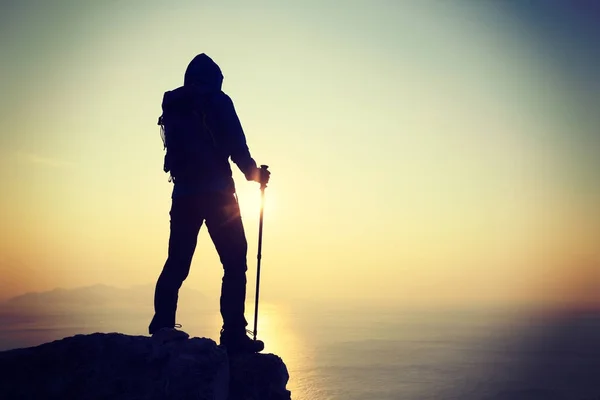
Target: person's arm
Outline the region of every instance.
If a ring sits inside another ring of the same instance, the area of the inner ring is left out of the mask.
[[[216,106],[219,121],[219,125],[223,131],[229,154],[232,160],[238,167],[245,176],[248,181],[258,181],[260,172],[257,167],[255,160],[251,157],[249,149],[246,142],[246,138],[238,116],[233,103],[229,96],[223,93],[216,98],[217,108]]]

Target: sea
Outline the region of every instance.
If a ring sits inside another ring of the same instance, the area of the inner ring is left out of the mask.
[[[532,400],[600,400],[600,311],[556,312],[494,308],[403,308],[399,307],[298,305],[263,304],[260,309],[258,319],[258,337],[266,342],[265,353],[274,353],[281,357],[287,366],[289,377],[288,387],[294,400],[417,400],[433,399]],[[48,312],[36,315],[0,315],[0,350],[32,346],[81,333],[118,332],[134,335],[146,335],[150,310],[132,312],[115,309],[99,309],[79,315],[63,311]],[[218,338],[220,319],[219,311],[182,309],[179,313],[179,321],[191,336]],[[251,329],[254,315],[249,315]]]

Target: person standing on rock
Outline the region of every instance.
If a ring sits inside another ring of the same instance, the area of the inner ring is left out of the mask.
[[[259,352],[265,348],[261,340],[253,340],[247,335],[245,313],[247,257],[247,244],[234,184],[229,158],[235,163],[249,181],[255,181],[265,185],[269,180],[271,172],[258,166],[250,154],[245,135],[231,99],[222,90],[223,76],[219,67],[210,57],[203,53],[196,56],[185,70],[184,85],[164,94],[159,122],[166,151],[164,168],[174,185],[170,213],[170,234],[168,246],[168,256],[156,285],[154,299],[154,315],[149,326],[149,334],[168,340],[190,337],[186,332],[176,329],[182,327],[175,324],[179,289],[188,275],[200,228],[205,223],[224,269],[220,301],[220,310],[223,320],[219,343],[230,352]]]

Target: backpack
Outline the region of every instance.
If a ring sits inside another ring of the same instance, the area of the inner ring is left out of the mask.
[[[195,101],[192,97],[188,101],[171,102],[163,102],[161,115],[158,120],[163,147],[166,151],[163,168],[164,172],[169,173],[169,182],[197,182],[206,179],[210,175],[218,147],[214,136],[207,122],[207,112],[208,107],[206,99]]]

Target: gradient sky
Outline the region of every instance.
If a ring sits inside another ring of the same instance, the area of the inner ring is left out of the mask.
[[[181,85],[186,64],[198,53],[208,53],[224,72],[224,91],[233,98],[255,160],[271,165],[272,181],[267,190],[261,292],[266,298],[387,299],[400,304],[439,304],[443,302],[594,301],[600,304],[600,119],[597,108],[600,101],[599,8],[590,2],[428,1],[180,1],[175,5],[156,0],[87,2],[22,0],[2,2],[0,21],[0,120],[3,124],[0,140],[0,298],[25,292],[103,283],[119,286],[154,283],[166,258],[171,184],[162,170],[163,149],[156,122],[163,92]],[[222,269],[207,233],[203,229],[187,286],[210,292],[218,289]],[[234,170],[249,242],[250,286],[254,285],[259,189]]]

